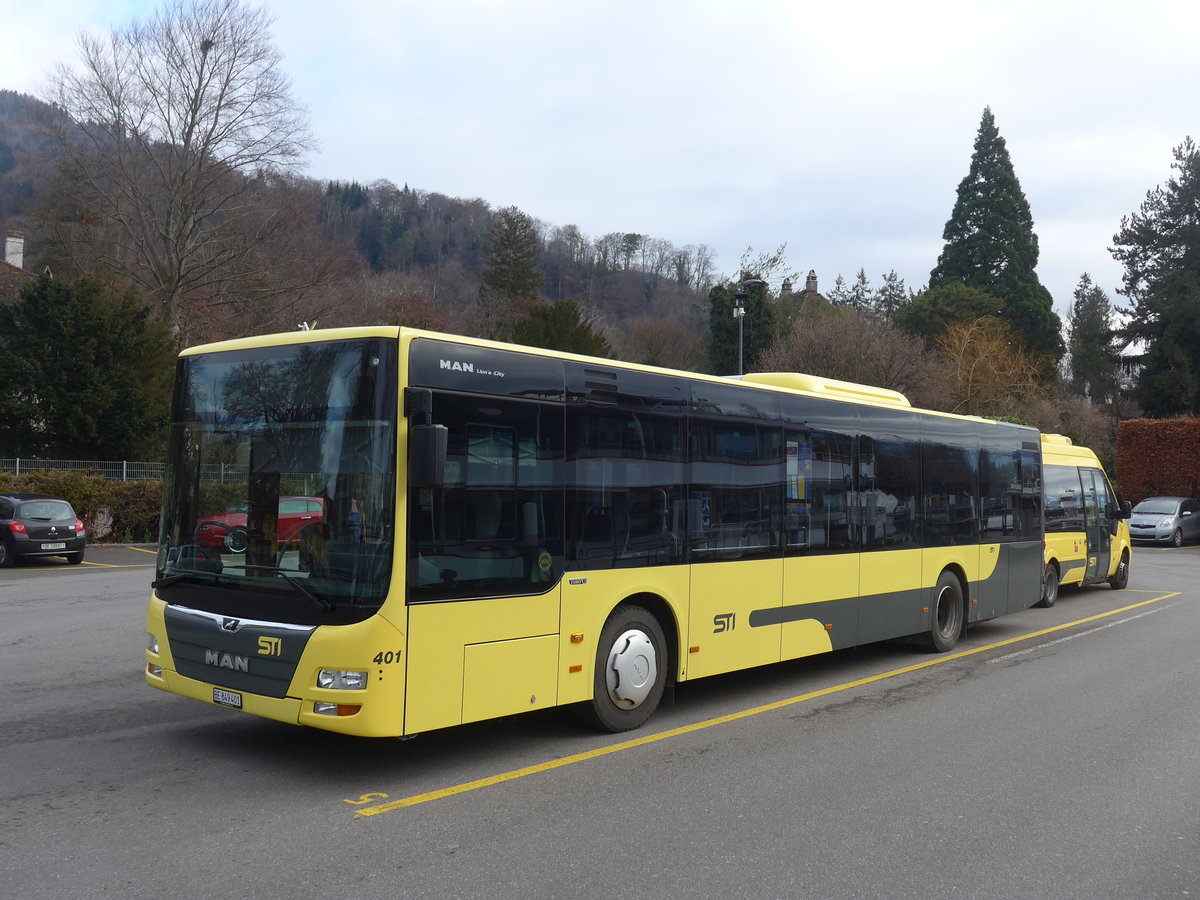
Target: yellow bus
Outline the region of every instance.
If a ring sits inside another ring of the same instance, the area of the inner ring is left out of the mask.
[[[1132,552],[1127,520],[1131,514],[1129,502],[1119,502],[1096,454],[1088,448],[1076,445],[1065,435],[1042,434],[1045,526],[1046,535],[1042,592],[1038,606],[1051,607],[1058,599],[1060,587],[1108,583],[1113,589],[1123,589],[1128,585]]]
[[[146,681],[153,687],[266,718],[362,736],[399,736],[566,704],[602,730],[638,728],[679,682],[887,639],[913,637],[941,652],[954,647],[967,626],[1038,602],[1044,560],[1039,432],[1031,428],[914,409],[899,393],[787,373],[720,378],[395,327],[371,327],[250,338],[186,349],[178,362],[156,576],[147,615]]]

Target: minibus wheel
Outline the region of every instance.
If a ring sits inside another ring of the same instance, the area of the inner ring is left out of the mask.
[[[1123,551],[1117,570],[1108,580],[1109,585],[1114,589],[1120,590],[1127,587],[1129,579],[1129,557],[1128,552]]]

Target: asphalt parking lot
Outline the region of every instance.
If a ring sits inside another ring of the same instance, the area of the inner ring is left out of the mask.
[[[77,566],[69,564],[63,557],[32,557],[24,558],[12,568],[0,570],[0,578],[6,579],[60,570],[77,572],[84,568],[99,569],[124,569],[142,567],[150,570],[154,568],[158,545],[146,544],[88,544],[83,562]]]

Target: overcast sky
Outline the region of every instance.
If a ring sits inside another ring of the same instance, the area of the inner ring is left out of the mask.
[[[377,181],[517,207],[550,226],[576,225],[591,239],[615,231],[713,247],[719,272],[733,274],[746,247],[765,253],[786,242],[789,267],[802,274],[815,268],[823,290],[865,268],[873,287],[893,268],[911,289],[923,286],[942,246],[941,233],[966,172],[983,108],[990,104],[1032,211],[1041,251],[1038,274],[1064,314],[1081,273],[1088,272],[1116,303],[1121,271],[1107,251],[1122,216],[1137,211],[1147,192],[1170,178],[1171,150],[1190,134],[1200,139],[1200,4],[1192,0],[1076,0],[821,3],[779,0],[502,0],[273,0],[274,30],[296,98],[308,107],[319,148],[308,161],[307,174],[322,179]],[[0,87],[37,95],[52,64],[75,56],[74,36],[82,29],[108,30],[154,10],[150,0],[0,0]]]

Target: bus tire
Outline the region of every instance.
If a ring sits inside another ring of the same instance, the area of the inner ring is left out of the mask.
[[[1059,592],[1059,573],[1056,563],[1050,562],[1044,568],[1041,590],[1041,597],[1036,606],[1043,608],[1049,608],[1054,606],[1058,598]]]
[[[1117,590],[1126,589],[1129,579],[1129,555],[1127,551],[1123,551],[1121,558],[1116,571],[1108,580],[1110,587]]]
[[[593,686],[593,699],[579,709],[582,720],[596,728],[614,733],[635,729],[648,720],[661,701],[667,678],[668,655],[663,631],[655,616],[642,607],[626,603],[616,608],[603,627],[598,645]]]
[[[956,646],[961,635],[964,617],[963,590],[959,579],[950,571],[943,571],[934,590],[931,622],[928,638],[929,647],[936,652],[947,652]]]

